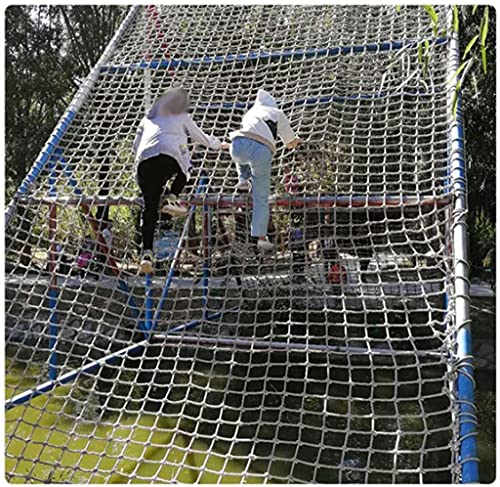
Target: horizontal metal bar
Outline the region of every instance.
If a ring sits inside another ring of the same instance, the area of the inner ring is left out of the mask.
[[[448,37],[440,37],[420,40],[387,41],[362,45],[340,46],[325,48],[291,49],[280,51],[262,51],[250,53],[217,55],[182,59],[183,58],[174,58],[145,60],[127,65],[119,64],[101,66],[101,73],[125,73],[132,70],[149,69],[166,69],[185,68],[190,66],[231,63],[243,63],[249,61],[265,61],[310,58],[327,56],[331,57],[358,53],[375,52],[384,52],[398,50],[405,48],[414,48],[427,41],[433,45],[440,45],[448,43]]]
[[[449,205],[452,200],[450,193],[443,193],[442,195],[430,196],[402,195],[389,194],[385,195],[347,195],[343,194],[330,196],[324,195],[311,196],[283,195],[270,198],[268,203],[272,206],[291,207],[316,207],[320,206],[350,208],[376,207],[423,206],[436,206],[441,207]],[[18,199],[18,204],[26,206],[34,204],[70,206],[86,205],[91,206],[143,206],[143,199],[138,197],[134,198],[122,197],[49,197],[44,198],[26,197]],[[194,196],[185,200],[188,205],[224,207],[252,207],[252,200],[250,196],[222,194],[218,195]]]
[[[436,89],[432,91],[426,90],[403,90],[392,92],[386,91],[382,92],[347,95],[343,96],[337,95],[329,95],[303,98],[299,99],[282,101],[281,108],[286,109],[290,107],[295,107],[334,103],[344,103],[350,101],[366,101],[404,96],[411,97],[418,97],[423,95],[430,96],[435,96],[438,94],[447,95],[447,89]],[[224,102],[202,103],[194,107],[194,111],[201,110],[209,110],[230,109],[245,110],[251,108],[254,103],[253,101],[245,102]]]
[[[174,334],[170,331],[166,333],[155,333],[152,337],[153,340],[176,344],[178,346],[196,346],[200,345],[210,346],[213,348],[233,348],[239,350],[262,351],[284,351],[338,353],[367,354],[371,355],[396,356],[429,356],[441,358],[445,356],[441,352],[410,350],[412,351],[401,350],[357,347],[339,346],[304,343],[299,343],[276,341],[269,341],[231,337],[213,337],[196,335],[178,334]]]
[[[346,208],[355,207],[359,208],[366,207],[402,206],[407,205],[417,206],[436,205],[445,205],[449,203],[447,196],[437,197],[427,197],[396,195],[372,195],[368,196],[358,195],[337,195],[329,196],[325,195],[309,196],[295,196],[289,195],[287,196],[270,197],[269,202],[270,206],[287,207],[316,207],[320,206],[331,207],[342,207]],[[250,195],[246,196],[232,195],[210,195],[201,199],[197,198],[190,199],[190,204],[203,205],[221,207],[252,207],[252,199]]]

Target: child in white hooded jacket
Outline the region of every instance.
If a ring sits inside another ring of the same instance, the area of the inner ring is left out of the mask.
[[[257,238],[257,245],[260,250],[271,251],[274,247],[267,237],[269,216],[269,202],[272,158],[276,152],[276,138],[280,138],[288,149],[293,149],[303,141],[294,134],[287,116],[277,106],[276,100],[265,90],[260,89],[253,106],[243,117],[240,130],[231,133],[231,155],[236,164],[239,180],[237,190],[252,190],[253,206],[251,229],[251,236]]]

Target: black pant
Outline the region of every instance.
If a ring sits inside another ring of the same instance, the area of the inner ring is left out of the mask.
[[[143,244],[143,250],[153,250],[154,233],[159,214],[159,207],[165,187],[168,181],[175,175],[169,193],[178,196],[186,184],[186,177],[175,159],[169,156],[163,154],[140,162],[138,169],[138,180],[144,201],[144,208],[142,214],[142,222],[141,229]]]

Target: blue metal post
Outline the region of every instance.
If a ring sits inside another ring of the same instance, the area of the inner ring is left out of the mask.
[[[168,297],[169,293],[174,277],[175,271],[181,255],[184,241],[187,237],[188,230],[190,222],[194,215],[196,209],[196,205],[191,205],[183,230],[180,237],[178,245],[175,251],[171,262],[170,267],[161,295],[153,320],[151,331],[155,330],[158,324],[163,307]],[[200,181],[196,190],[196,195],[200,195],[207,190],[208,179],[205,173],[202,171]]]
[[[477,449],[476,410],[474,402],[474,390],[475,386],[473,376],[471,323],[470,316],[470,293],[469,270],[467,250],[467,196],[464,139],[462,117],[462,107],[460,93],[459,95],[456,114],[449,114],[452,118],[450,129],[450,175],[454,199],[452,235],[454,266],[454,300],[456,336],[457,346],[456,355],[457,363],[456,370],[457,374],[456,389],[458,412],[460,456],[461,476],[462,483],[472,483],[479,482],[479,466]],[[451,35],[449,49],[449,69],[450,77],[454,75],[460,63],[460,53],[457,33],[450,28]],[[455,86],[450,92],[449,108],[455,95]],[[451,8],[449,24],[451,26]]]
[[[56,197],[57,194],[56,189],[56,183],[57,179],[56,172],[56,161],[53,155],[50,162],[48,166],[50,173],[48,181],[49,187],[49,196],[54,197]]]
[[[149,69],[153,70],[164,69],[170,70],[210,64],[241,63],[260,60],[267,61],[275,60],[280,61],[292,59],[301,59],[328,56],[334,57],[344,55],[350,55],[354,53],[377,52],[384,52],[416,48],[423,40],[403,40],[387,41],[376,43],[362,44],[346,46],[337,46],[325,48],[289,49],[278,51],[263,51],[247,53],[219,55],[180,59],[171,58],[159,60],[146,60],[136,63],[125,65],[101,65],[100,70],[105,73],[125,73],[133,70],[144,69]],[[445,37],[435,37],[426,39],[432,45],[444,45],[449,40]]]
[[[51,391],[57,387],[70,383],[78,379],[81,375],[94,373],[104,365],[112,364],[117,359],[132,355],[141,351],[150,342],[146,339],[138,343],[134,344],[127,347],[102,358],[91,362],[77,369],[60,376],[55,380],[50,380],[40,385],[33,389],[24,392],[7,400],[5,404],[5,412],[15,407],[23,404],[35,398]]]
[[[57,222],[57,207],[55,204],[50,206],[49,217],[49,243],[50,247],[49,254],[49,271],[51,274],[51,281],[48,293],[49,295],[48,305],[50,310],[49,327],[49,348],[50,352],[49,363],[49,379],[54,380],[57,378],[57,365],[58,361],[57,352],[57,340],[59,329],[57,307],[58,298],[57,279],[57,244],[55,240],[56,236]]]
[[[457,391],[459,410],[459,422],[460,462],[462,466],[462,483],[474,483],[479,482],[479,463],[477,450],[476,409],[474,395],[475,384],[473,374],[472,336],[470,314],[470,293],[469,268],[467,254],[466,191],[463,129],[461,121],[461,105],[460,100],[456,120],[452,128],[452,171],[453,189],[455,196],[453,240],[454,240],[455,284],[455,325],[458,329],[456,338],[457,342]]]
[[[145,328],[147,331],[152,330],[154,313],[153,311],[154,307],[154,302],[152,284],[152,274],[147,274],[145,278]]]

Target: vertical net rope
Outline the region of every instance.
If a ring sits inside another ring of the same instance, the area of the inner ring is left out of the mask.
[[[453,236],[466,211],[453,206],[465,174],[455,178],[452,98],[449,84],[453,54],[447,7],[436,7],[437,25],[421,7],[362,6],[225,6],[135,6],[79,91],[6,212],[6,470],[9,481],[78,483],[201,482],[443,483],[462,480],[466,459],[460,450],[464,438],[473,439],[473,432],[461,428],[475,425],[473,399],[461,397],[457,378],[472,381],[467,352],[461,354],[457,337],[469,322],[455,318],[467,291],[456,292],[456,267],[467,263],[455,254]],[[187,218],[161,219],[157,227],[155,275],[146,278],[138,273],[140,199],[134,172],[132,144],[138,123],[153,100],[171,86],[184,86],[191,94],[193,118],[206,132],[227,140],[261,87],[273,93],[305,144],[293,152],[280,145],[273,163],[270,233],[277,252],[262,257],[250,237],[251,197],[234,191],[238,176],[228,154],[191,146],[194,171],[183,197],[190,204]]]

